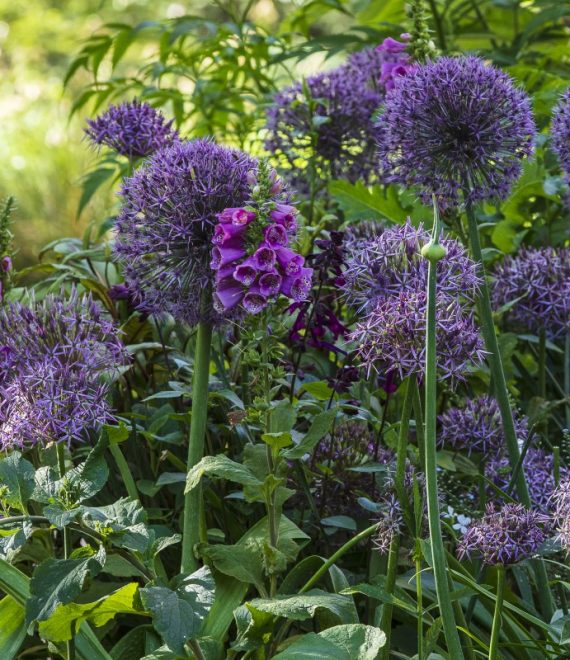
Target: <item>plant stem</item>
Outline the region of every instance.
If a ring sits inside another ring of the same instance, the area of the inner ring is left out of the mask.
[[[390,544],[386,577],[384,585],[387,594],[391,594],[394,590],[398,565],[399,545],[399,538],[398,534],[394,534]],[[384,646],[382,648],[380,656],[381,660],[388,660],[390,653],[391,633],[392,625],[393,605],[385,602],[382,606],[382,613],[379,627],[385,633],[386,639]]]
[[[445,33],[442,22],[441,17],[437,9],[436,5],[435,0],[429,0],[430,8],[435,25],[439,48],[445,53],[447,48]]]
[[[490,644],[489,653],[489,660],[496,660],[499,658],[498,651],[499,637],[501,626],[501,617],[505,586],[505,567],[502,565],[497,565],[497,589]]]
[[[109,445],[110,452],[112,454],[126,488],[128,494],[131,499],[135,501],[139,501],[139,497],[137,488],[131,471],[119,445],[115,443]]]
[[[546,338],[546,334],[544,326],[542,326],[539,332],[539,345],[538,378],[538,390],[539,396],[546,404],[546,375],[547,361]],[[544,420],[540,425],[545,438],[548,436],[548,420],[546,415]]]
[[[188,450],[187,469],[189,470],[200,461],[203,456],[205,432],[206,431],[210,356],[212,333],[212,326],[208,323],[203,321],[198,324],[195,354],[194,373],[192,396],[192,411]],[[198,567],[198,563],[194,554],[194,546],[200,541],[200,524],[202,493],[201,484],[185,494],[181,570],[183,574],[194,572]],[[210,296],[204,293],[203,301]]]
[[[566,397],[570,397],[570,333],[567,333],[565,340],[564,367],[564,389]],[[566,410],[566,427],[570,432],[570,399],[566,404],[565,408]]]
[[[436,327],[437,261],[442,256],[429,258],[427,294],[426,345],[425,390],[425,473],[428,519],[431,542],[432,561],[438,604],[442,621],[449,656],[455,660],[462,660],[464,657],[455,621],[455,617],[449,590],[446,558],[441,527],[437,480],[437,453],[436,430],[437,408],[437,360]],[[431,244],[435,246],[439,240],[439,215],[437,205],[434,198],[434,226]]]
[[[424,653],[423,650],[423,603],[421,567],[422,567],[422,558],[421,547],[418,539],[416,539],[415,560],[415,568],[416,572],[415,576],[416,586],[416,606],[417,628],[417,654],[418,660],[423,660]]]
[[[488,284],[486,279],[478,228],[473,206],[467,201],[466,206],[466,213],[468,220],[470,247],[474,259],[478,264],[482,280],[481,293],[478,306],[486,347],[489,354],[488,360],[495,388],[495,396],[499,407],[508,453],[510,467],[514,474],[520,458],[520,452],[500,353],[494,325]],[[532,562],[536,572],[538,595],[541,605],[543,615],[550,621],[554,608],[552,596],[548,586],[548,577],[543,562],[539,560]],[[519,501],[526,507],[531,507],[531,501],[523,470],[519,470],[516,480],[515,485]]]

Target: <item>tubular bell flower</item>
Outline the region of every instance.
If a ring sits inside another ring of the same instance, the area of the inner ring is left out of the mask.
[[[213,272],[210,266],[212,242],[218,214],[228,209],[239,210],[249,197],[248,172],[256,169],[256,162],[242,152],[217,145],[212,141],[200,139],[188,142],[175,143],[152,156],[132,177],[125,180],[122,191],[123,205],[117,223],[117,238],[114,250],[117,259],[122,266],[127,286],[133,291],[138,304],[144,311],[156,314],[168,313],[192,326],[201,320],[220,321],[222,317],[211,307],[202,310],[200,300],[202,291],[214,284]],[[227,236],[247,222],[247,214],[240,218],[237,225],[226,224]]]
[[[570,88],[561,97],[553,112],[552,126],[551,130],[552,138],[552,147],[558,158],[566,181],[570,182]]]
[[[539,512],[527,509],[519,504],[507,504],[497,511],[493,504],[489,502],[484,516],[480,519],[472,522],[458,544],[457,553],[459,559],[469,556],[480,556],[486,565],[508,565],[517,563],[529,557],[536,552],[542,543],[546,540],[549,517]]]
[[[508,256],[495,268],[492,298],[495,309],[509,305],[507,316],[518,326],[538,333],[543,328],[548,336],[555,338],[570,332],[570,248],[521,248],[517,256]]]
[[[32,301],[31,307],[13,304],[0,311],[0,373],[0,445],[3,449],[15,447],[22,448],[52,442],[84,441],[88,431],[96,429],[112,418],[107,398],[111,380],[128,361],[127,353],[118,338],[115,326],[102,317],[101,310],[90,297],[80,298],[75,290],[68,301],[50,295],[40,302]]]
[[[386,181],[417,187],[424,198],[428,199],[434,193],[444,205],[457,205],[461,193],[471,202],[506,197],[513,183],[520,174],[523,159],[531,153],[536,131],[528,98],[523,91],[517,88],[507,74],[475,57],[443,57],[436,61],[412,67],[403,78],[395,78],[393,90],[388,92],[379,121],[379,152],[383,177]]]
[[[427,297],[426,288],[428,269],[427,260],[420,255],[421,246],[429,242],[429,234],[421,228],[415,229],[409,222],[405,225],[385,230],[381,235],[369,242],[359,241],[347,259],[343,287],[349,303],[365,314],[363,319],[358,323],[351,337],[358,345],[357,354],[369,370],[382,365],[384,370],[396,372],[402,380],[411,374],[422,374],[424,368]],[[480,281],[475,264],[456,241],[443,240],[442,244],[447,250],[447,256],[438,262],[437,331],[439,366],[442,378],[459,378],[466,368],[481,361],[483,357],[482,341],[475,324],[473,301],[479,289]]]
[[[172,128],[173,120],[167,121],[161,113],[148,104],[135,101],[110,106],[107,111],[94,119],[87,120],[88,126],[84,131],[94,146],[107,146],[121,155],[130,158],[145,157],[179,140],[178,132]]]
[[[458,451],[465,450],[469,454],[473,452],[479,452],[485,455],[490,454],[495,454],[506,447],[499,408],[496,400],[488,395],[473,399],[469,399],[463,407],[451,407],[439,417],[440,429],[438,437],[440,444],[447,448]],[[518,441],[524,443],[528,437],[528,419],[515,411],[514,418]]]

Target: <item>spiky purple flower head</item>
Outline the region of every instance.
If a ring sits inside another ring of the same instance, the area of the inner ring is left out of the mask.
[[[104,318],[101,308],[89,297],[81,298],[74,289],[68,300],[50,295],[37,303],[34,299],[28,308],[17,302],[0,311],[0,448],[21,448],[53,442],[85,441],[87,434],[112,418],[110,405],[107,399],[111,381],[128,362],[127,353],[118,338],[116,326]]]
[[[567,475],[558,485],[553,493],[551,500],[551,505],[553,510],[552,514],[558,539],[566,551],[570,553],[570,479]]]
[[[417,187],[424,198],[429,199],[434,193],[443,205],[457,205],[463,196],[470,202],[505,198],[521,172],[522,162],[532,151],[536,131],[528,98],[524,92],[516,87],[507,74],[476,57],[443,57],[436,61],[414,66],[404,77],[396,78],[393,90],[388,92],[379,121],[379,152],[383,176],[386,181]]]
[[[242,152],[219,145],[210,140],[200,139],[187,142],[179,142],[156,153],[130,178],[126,179],[121,192],[123,204],[117,223],[117,238],[114,250],[117,259],[122,266],[127,285],[137,296],[139,305],[146,311],[157,314],[170,313],[177,319],[193,325],[203,318],[216,322],[222,319],[212,307],[201,308],[200,302],[201,292],[214,284],[214,275],[210,266],[212,243],[218,214],[231,207],[240,208],[249,198],[248,172],[256,169],[257,162]]]
[[[105,112],[94,119],[87,120],[88,126],[84,131],[94,146],[107,146],[121,155],[130,158],[146,157],[162,148],[171,144],[179,139],[177,131],[172,128],[173,120],[167,121],[162,113],[146,103],[135,100],[117,105],[111,105]]]
[[[397,373],[401,379],[413,374],[422,374],[425,364],[427,260],[421,256],[421,247],[429,241],[429,235],[420,226],[417,230],[409,222],[404,225],[385,230],[381,235],[369,242],[361,241],[353,243],[353,252],[347,256],[343,288],[349,302],[364,314],[351,337],[358,345],[357,354],[363,364],[370,370],[380,368]],[[441,242],[447,250],[447,256],[438,262],[437,323],[436,335],[441,378],[461,378],[461,374],[470,366],[475,365],[483,359],[483,344],[475,323],[473,301],[479,289],[480,281],[475,263],[468,257],[463,247],[455,241],[445,239]]]
[[[464,406],[450,408],[438,417],[440,428],[438,436],[439,443],[446,448],[458,451],[479,452],[485,455],[498,453],[506,447],[500,412],[497,401],[491,397],[486,395],[467,400]],[[515,410],[514,417],[515,427],[518,441],[524,443],[528,437],[528,419]]]
[[[566,181],[570,182],[570,88],[561,97],[553,112],[551,132],[552,138],[552,147],[558,158]]]
[[[459,559],[472,556],[481,557],[485,565],[507,565],[514,564],[528,558],[536,552],[542,543],[546,540],[549,521],[549,517],[535,510],[530,510],[519,504],[506,504],[500,509],[496,510],[493,504],[489,502],[484,516],[480,519],[472,522],[458,543],[457,552]]]
[[[497,309],[508,305],[507,318],[523,329],[539,333],[543,328],[549,337],[556,338],[570,332],[570,249],[561,247],[529,248],[523,247],[516,256],[508,256],[495,268],[492,292],[493,306]]]

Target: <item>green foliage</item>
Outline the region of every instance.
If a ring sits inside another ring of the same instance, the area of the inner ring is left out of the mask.
[[[331,627],[317,634],[310,633],[293,642],[286,650],[276,655],[279,660],[303,660],[332,658],[336,660],[350,660],[355,657],[364,660],[375,660],[381,647],[385,644],[386,639],[384,633],[375,627],[358,624],[345,624]]]

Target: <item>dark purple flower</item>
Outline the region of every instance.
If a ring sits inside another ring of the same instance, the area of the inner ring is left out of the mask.
[[[486,456],[495,455],[506,447],[499,408],[496,400],[488,395],[467,400],[464,406],[450,408],[438,418],[440,426],[438,437],[439,443],[445,447],[456,451],[479,452]],[[518,442],[524,443],[528,438],[528,418],[515,411],[514,419]]]
[[[5,273],[9,273],[12,269],[12,261],[11,257],[6,255],[0,259],[0,269]]]
[[[203,290],[213,286],[213,272],[210,266],[212,246],[216,224],[225,229],[234,225],[218,224],[217,215],[228,209],[241,209],[249,196],[248,172],[256,169],[256,162],[240,151],[220,146],[209,140],[195,140],[188,142],[177,142],[152,156],[132,177],[125,180],[122,191],[123,205],[117,224],[116,257],[123,267],[126,283],[137,293],[139,302],[154,313],[169,313],[178,319],[193,325],[203,318],[216,322],[222,320],[221,316],[211,308],[201,309],[200,298]],[[240,231],[242,225],[239,220],[235,230]]]
[[[172,128],[172,121],[167,121],[161,113],[148,104],[136,100],[116,106],[110,106],[106,112],[94,119],[87,121],[88,127],[85,132],[94,145],[100,146],[104,145],[114,150],[121,155],[131,158],[145,157],[171,144],[179,139],[178,133]]]
[[[544,328],[548,337],[557,338],[570,332],[570,248],[527,248],[523,247],[516,256],[506,256],[503,262],[495,268],[492,295],[495,310],[507,306],[507,317],[524,330],[529,330],[538,334]]]
[[[488,565],[495,565],[500,564],[507,565],[514,564],[532,556],[546,539],[549,520],[548,516],[536,511],[527,509],[519,504],[507,504],[495,511],[494,504],[488,503],[485,515],[482,518],[471,523],[458,543],[457,552],[459,559],[472,556],[481,557],[484,563]]]
[[[570,182],[570,90],[567,90],[561,97],[553,112],[552,125],[551,131],[552,137],[552,146],[554,151],[558,157],[566,181]]]
[[[435,193],[443,205],[456,205],[463,194],[470,202],[505,198],[521,172],[522,162],[531,152],[536,131],[528,98],[524,92],[516,87],[507,74],[475,57],[443,57],[436,61],[414,66],[404,77],[394,79],[394,89],[388,92],[379,122],[379,153],[384,180],[418,188],[423,197],[428,199]]]

